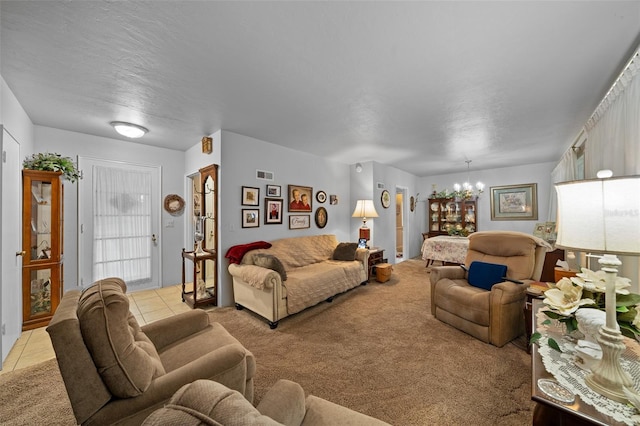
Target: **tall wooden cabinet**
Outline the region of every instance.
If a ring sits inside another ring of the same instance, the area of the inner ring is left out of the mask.
[[[63,196],[62,173],[45,171],[23,170],[23,218],[22,227],[23,249],[22,279],[23,319],[23,331],[44,326],[48,324],[60,301],[63,290]]]
[[[218,238],[217,233],[218,193],[217,165],[211,165],[200,169],[200,184],[195,188],[194,201],[194,220],[202,221],[202,230],[204,234],[202,242],[203,253],[182,249],[182,301],[186,303],[193,308],[208,304],[217,306],[219,296],[218,269]],[[186,264],[193,264],[193,275],[187,278]]]
[[[428,198],[428,236],[432,237],[440,235],[467,235],[477,231],[477,197],[464,199],[446,198]]]

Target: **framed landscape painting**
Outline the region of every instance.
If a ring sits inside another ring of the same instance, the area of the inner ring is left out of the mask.
[[[491,220],[538,220],[537,197],[537,183],[513,185],[490,187],[491,206]]]

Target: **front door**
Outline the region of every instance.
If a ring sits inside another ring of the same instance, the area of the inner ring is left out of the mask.
[[[160,182],[161,178],[160,167],[79,157],[79,167],[83,172],[83,178],[80,182],[78,202],[79,208],[79,257],[80,285],[84,288],[99,279],[115,276],[123,279],[126,283],[129,291],[156,288],[160,287],[161,280],[160,273]]]

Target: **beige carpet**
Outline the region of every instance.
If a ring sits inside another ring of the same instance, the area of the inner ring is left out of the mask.
[[[305,391],[397,425],[531,425],[533,404],[530,400],[530,356],[514,343],[499,349],[483,343],[436,320],[430,315],[428,273],[422,260],[409,260],[395,266],[391,281],[384,284],[373,282],[336,297],[332,303],[324,303],[281,321],[276,330],[270,330],[265,321],[246,310],[238,311],[233,307],[216,309],[210,314],[255,354],[258,366],[255,382],[257,403],[268,388],[281,377],[299,382]],[[0,376],[0,423],[12,425],[27,424],[73,424],[73,419],[55,362],[47,362],[34,367]]]

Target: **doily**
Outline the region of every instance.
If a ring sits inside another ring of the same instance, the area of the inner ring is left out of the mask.
[[[541,356],[545,368],[560,384],[579,396],[583,402],[593,407],[599,412],[622,423],[632,426],[637,424],[636,409],[631,406],[612,400],[592,390],[585,382],[585,378],[590,373],[575,365],[575,342],[571,339],[565,337],[560,328],[552,325],[544,325],[543,322],[550,319],[539,309],[536,314],[537,322],[536,331],[542,334],[538,347],[538,352]],[[636,390],[640,389],[640,348],[638,344],[629,339],[624,339],[627,347],[620,360],[622,367],[633,379]],[[558,344],[562,351],[561,353],[550,347],[546,342],[549,337],[553,338]]]

